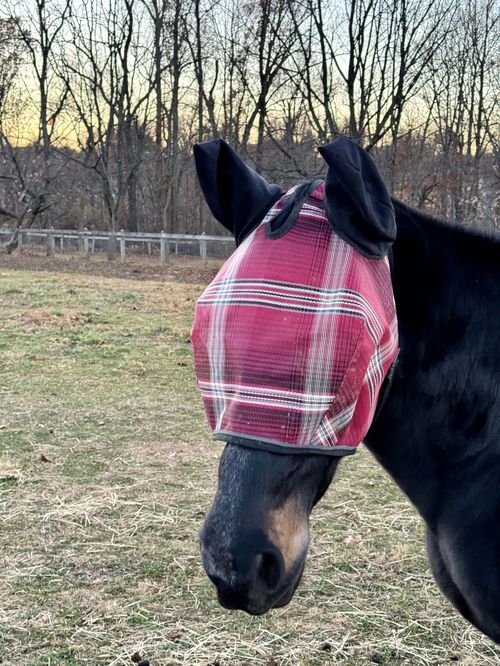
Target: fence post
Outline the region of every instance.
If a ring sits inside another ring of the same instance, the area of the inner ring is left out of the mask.
[[[90,233],[86,227],[84,229],[83,247],[84,255],[86,258],[89,253],[89,233]]]
[[[126,252],[125,247],[125,233],[123,229],[121,229],[120,236],[120,257],[121,261],[124,261]]]
[[[63,232],[61,232],[60,241],[60,251],[63,252],[64,250],[64,236]]]
[[[91,245],[90,250],[93,255],[95,252],[95,231],[92,231]]]
[[[165,232],[162,231],[160,241],[160,252],[161,262],[167,265],[170,263],[170,247],[168,238],[166,236]]]
[[[114,231],[109,232],[108,243],[108,260],[113,261],[116,257],[116,235]]]
[[[200,255],[202,259],[204,268],[207,264],[207,242],[205,238],[200,239]],[[205,236],[205,232],[203,232],[202,236]]]
[[[80,257],[85,258],[88,254],[89,245],[88,240],[88,232],[86,227],[82,230],[78,230],[78,246]]]
[[[55,244],[54,230],[52,226],[51,228],[47,230],[46,243],[46,256],[51,256],[54,254]]]
[[[21,230],[19,230],[17,240],[17,248],[20,250],[23,244],[23,231]]]

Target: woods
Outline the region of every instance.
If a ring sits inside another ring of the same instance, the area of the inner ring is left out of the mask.
[[[78,0],[8,0],[2,4],[0,19],[0,225],[15,229],[34,225],[73,228],[101,228],[178,233],[221,232],[210,216],[195,185],[191,145],[220,135],[237,148],[247,161],[267,178],[288,185],[325,170],[315,148],[341,134],[349,136],[371,151],[395,197],[463,224],[489,229],[500,226],[498,105],[498,5],[492,0],[347,0],[335,5],[325,0],[107,0],[83,3]]]

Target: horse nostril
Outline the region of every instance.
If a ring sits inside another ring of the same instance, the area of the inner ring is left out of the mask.
[[[258,568],[258,575],[269,589],[275,589],[278,585],[284,572],[284,564],[282,555],[277,550],[265,552],[259,555],[260,561]]]

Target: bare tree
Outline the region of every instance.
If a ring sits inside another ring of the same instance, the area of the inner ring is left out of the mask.
[[[137,172],[142,162],[150,100],[154,84],[151,61],[140,32],[140,17],[135,12],[136,0],[125,0],[119,5],[114,5],[111,10],[102,4],[93,3],[81,7],[81,16],[72,16],[69,25],[71,32],[71,45],[66,50],[62,71],[69,93],[77,125],[75,129],[81,152],[80,163],[95,170],[101,181],[109,229],[116,229],[118,210],[123,203],[124,197],[128,194],[128,228],[136,231],[138,226],[136,198]]]
[[[293,75],[301,79],[303,96],[306,101],[312,125],[322,141],[339,132],[346,132],[369,150],[389,135],[395,156],[395,151],[404,111],[409,101],[417,95],[429,78],[429,62],[448,36],[450,20],[454,11],[454,4],[446,0],[348,0],[343,7],[344,15],[340,18],[333,13],[332,5],[321,0],[304,0],[305,15],[295,16],[295,28],[300,40],[300,57],[296,57]],[[393,169],[388,169],[389,178]]]
[[[436,204],[438,210],[444,215],[452,217],[459,222],[475,220],[483,198],[489,199],[490,206],[483,206],[482,219],[493,225],[492,213],[495,207],[491,205],[494,189],[499,185],[491,177],[494,148],[494,137],[498,135],[498,123],[495,129],[495,112],[498,108],[498,65],[499,19],[493,0],[467,0],[462,3],[454,27],[454,38],[435,54],[433,60],[434,74],[426,91],[425,99],[432,108],[436,128],[435,137],[439,159],[436,168],[439,178],[439,200]]]
[[[240,72],[244,83],[250,92],[252,103],[243,131],[242,144],[246,149],[257,120],[256,154],[255,162],[258,170],[262,167],[266,120],[275,95],[285,80],[283,75],[285,65],[294,46],[295,36],[292,19],[293,7],[292,0],[255,0],[244,5],[244,31],[247,41],[246,47],[250,55],[249,65],[247,69]]]
[[[2,197],[0,201],[0,215],[16,222],[16,229],[22,222],[28,209],[27,205],[18,206],[17,196],[11,196],[12,184],[16,182],[15,174],[9,174],[10,168],[8,163],[15,154],[12,148],[10,137],[12,130],[10,124],[9,112],[13,111],[11,100],[14,84],[22,58],[22,40],[18,17],[0,18],[0,157],[2,165],[0,180],[0,185]],[[9,245],[11,251],[15,245]],[[17,240],[17,233],[12,242]]]
[[[28,64],[35,86],[30,85],[31,77],[25,84],[23,94],[33,101],[32,114],[38,121],[38,129],[34,144],[34,154],[27,160],[20,150],[4,131],[2,137],[2,151],[4,159],[10,162],[10,173],[6,176],[10,181],[10,187],[17,190],[17,201],[14,233],[8,246],[9,252],[17,247],[18,230],[23,226],[30,226],[43,212],[51,207],[55,194],[52,185],[61,167],[60,155],[54,159],[54,133],[56,120],[62,110],[67,93],[55,74],[54,61],[57,56],[61,31],[69,11],[69,0],[25,0],[24,2],[3,6],[12,18],[17,13],[22,14],[22,20],[10,18],[11,30],[15,24],[15,33],[17,42],[22,45],[22,62]]]

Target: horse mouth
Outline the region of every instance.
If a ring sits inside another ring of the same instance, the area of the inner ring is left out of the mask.
[[[217,595],[219,603],[222,607],[228,610],[241,610],[253,616],[259,616],[265,614],[273,606],[261,605],[256,605],[233,597],[233,594],[229,591],[221,591],[217,590]]]
[[[253,616],[260,616],[271,610],[286,606],[292,599],[299,584],[302,577],[305,561],[299,561],[293,571],[291,578],[284,582],[282,586],[265,599],[258,602],[255,600],[251,600],[229,589],[222,589],[216,588],[218,600],[221,606],[229,610],[241,610]]]

